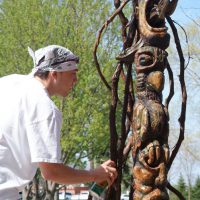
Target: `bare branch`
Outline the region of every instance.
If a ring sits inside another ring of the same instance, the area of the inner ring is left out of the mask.
[[[183,31],[185,35],[187,47],[188,49],[188,61],[186,65],[185,64],[185,69],[188,67],[191,57],[192,59],[191,54],[189,49],[189,45],[188,38],[187,34],[185,30],[180,24],[173,20],[173,22],[177,24]]]
[[[167,21],[168,21],[172,29],[176,45],[176,46],[180,60],[180,72],[179,79],[181,87],[182,93],[182,99],[181,114],[179,120],[180,128],[180,132],[178,140],[176,145],[173,151],[172,152],[168,165],[168,168],[169,170],[178,152],[183,140],[184,140],[185,124],[186,109],[187,95],[185,83],[184,77],[185,63],[185,62],[182,50],[180,43],[179,37],[177,31],[177,30],[171,18],[169,17],[167,17]]]
[[[167,184],[167,188],[175,194],[177,195],[177,198],[178,196],[180,200],[186,200],[180,192],[176,189],[168,182]]]
[[[128,19],[127,19],[122,11],[123,10],[121,10],[118,15],[119,15],[120,21],[121,21],[122,29],[122,36],[123,42],[125,42],[127,37],[126,30],[126,26],[128,23]],[[117,10],[120,6],[121,2],[120,0],[119,0],[114,0],[114,4]]]
[[[98,63],[97,53],[97,49],[99,45],[101,37],[103,31],[114,19],[121,11],[124,7],[130,0],[124,0],[121,4],[119,8],[115,10],[115,11],[107,20],[103,25],[101,29],[100,29],[96,38],[95,45],[93,51],[94,61],[98,72],[100,76],[100,77],[108,89],[111,91],[111,87],[106,80],[101,71],[99,61]]]
[[[112,100],[110,110],[110,117],[109,115],[110,123],[110,150],[111,160],[115,161],[117,164],[117,141],[118,139],[116,127],[116,112],[118,100],[118,93],[117,91],[119,78],[122,68],[122,64],[120,63],[117,64],[116,70],[112,78]]]
[[[187,15],[182,7],[181,8],[181,9],[185,16],[188,18],[195,24],[199,27],[200,27],[200,24],[194,20],[191,16]]]
[[[193,79],[197,84],[199,87],[200,85],[200,77],[197,73],[192,70],[192,69],[189,68],[187,69],[189,74],[191,75]]]
[[[166,100],[165,101],[165,106],[167,109],[168,111],[168,106],[174,94],[174,82],[173,73],[170,66],[168,62],[167,63],[167,68],[169,76],[170,87],[170,91],[168,96]]]

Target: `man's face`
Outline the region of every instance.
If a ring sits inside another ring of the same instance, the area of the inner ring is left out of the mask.
[[[56,82],[57,88],[57,95],[64,97],[66,97],[69,93],[70,91],[76,83],[77,81],[77,71],[79,70],[75,69],[77,70],[73,70],[64,72],[58,72],[57,75],[57,84]]]

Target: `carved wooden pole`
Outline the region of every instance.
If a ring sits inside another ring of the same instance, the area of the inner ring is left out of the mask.
[[[111,188],[106,199],[111,200],[120,200],[120,185],[122,178],[122,167],[131,148],[134,164],[132,169],[133,183],[133,195],[131,192],[130,197],[135,200],[168,200],[169,198],[166,187],[175,193],[180,199],[184,199],[182,195],[174,188],[170,184],[167,180],[167,174],[184,138],[186,106],[187,95],[184,78],[184,69],[185,65],[182,51],[176,28],[170,16],[175,10],[179,0],[132,0],[133,13],[130,21],[128,21],[123,12],[123,8],[131,0],[114,0],[114,4],[116,9],[112,16],[106,21],[100,30],[95,43],[94,52],[94,58],[97,69],[102,80],[111,92],[112,96],[112,102],[110,112],[110,123],[111,149],[110,147],[111,158],[116,162],[119,175],[114,187]],[[180,61],[180,82],[182,93],[182,99],[181,112],[179,120],[180,124],[180,134],[175,149],[170,153],[168,145],[169,128],[168,105],[174,93],[174,87],[173,72],[167,59],[168,54],[166,51],[170,43],[170,36],[167,31],[168,29],[165,25],[166,19],[171,27],[174,37]],[[112,86],[109,85],[102,73],[97,58],[97,50],[103,30],[113,21],[116,16],[119,16],[122,27],[123,52],[116,57],[118,64],[112,80]],[[116,110],[119,101],[118,96],[118,88],[117,86],[120,73],[125,81],[125,91],[123,103],[119,103],[123,108],[121,124],[121,134],[116,132]],[[170,91],[164,106],[162,102],[162,93],[165,78],[163,73],[166,68],[170,81]],[[132,82],[132,66],[136,72],[136,99],[135,97]],[[131,126],[132,135],[126,147],[123,147]]]
[[[167,180],[167,175],[168,171],[167,167],[170,155],[168,144],[169,127],[168,120],[168,110],[162,103],[162,91],[164,87],[164,70],[169,67],[166,49],[169,45],[170,37],[165,26],[165,18],[172,14],[176,7],[177,1],[161,0],[140,0],[136,1],[133,1],[134,10],[135,12],[133,16],[134,21],[129,28],[129,33],[130,37],[126,40],[124,52],[117,56],[118,60],[126,64],[134,63],[137,77],[136,89],[137,97],[133,110],[132,125],[133,136],[132,137],[132,152],[134,163],[132,171],[134,180],[133,187],[134,189],[133,200],[156,200],[160,199],[164,200],[168,200],[169,198],[166,188],[168,183]],[[130,45],[130,40],[133,43]]]

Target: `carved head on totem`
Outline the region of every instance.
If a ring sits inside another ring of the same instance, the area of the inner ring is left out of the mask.
[[[167,32],[168,28],[165,25],[165,18],[173,13],[175,9],[177,4],[177,0],[173,1],[165,0],[138,0],[135,4],[135,0],[134,2],[135,12],[135,16],[138,22],[138,32],[140,36],[140,39],[142,39],[144,43],[148,45],[153,46],[160,48],[164,50],[165,49],[169,46],[170,36]]]
[[[163,89],[164,85],[164,76],[163,72],[167,65],[167,53],[165,50],[169,45],[170,40],[170,36],[167,32],[168,29],[165,24],[165,18],[173,13],[175,9],[177,4],[177,0],[172,1],[166,0],[139,0],[137,1],[133,1],[133,7],[135,11],[134,19],[136,20],[137,28],[136,26],[134,41],[131,47],[125,49],[122,53],[117,56],[117,59],[122,62],[127,64],[134,63],[136,71],[137,77],[137,88],[138,96],[142,96],[139,94],[143,91],[142,95],[147,94],[151,94],[151,97],[160,101],[162,97],[161,93]]]

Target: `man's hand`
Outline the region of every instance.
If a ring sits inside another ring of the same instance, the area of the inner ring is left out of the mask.
[[[94,181],[98,183],[103,183],[101,182],[107,181],[108,185],[111,186],[116,178],[117,178],[117,171],[115,167],[115,163],[113,161],[109,160],[107,160],[107,161],[100,165],[100,166],[93,170]]]

